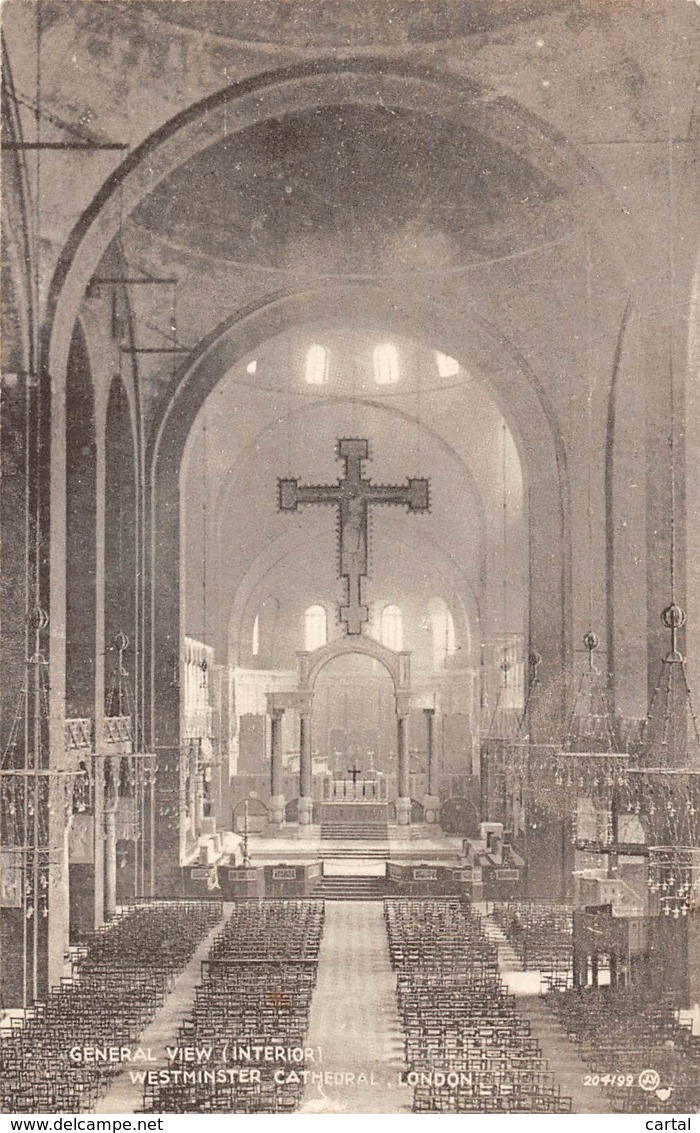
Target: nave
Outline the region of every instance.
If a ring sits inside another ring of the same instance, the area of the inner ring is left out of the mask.
[[[693,1109],[700,1014],[700,729],[694,697],[700,677],[700,264],[698,6],[685,0],[439,0],[358,0],[113,0],[29,0],[2,5],[0,319],[0,1035],[9,1111],[297,1112],[301,1109],[586,1112]],[[272,1043],[271,1058],[231,1052]]]
[[[700,1103],[699,1068],[700,1042],[674,1007],[639,990],[612,986],[573,987],[573,959],[546,927],[554,916],[563,927],[570,916],[564,908],[540,903],[474,907],[454,898],[369,901],[271,900],[234,903],[161,901],[132,905],[73,956],[73,973],[23,1022],[1,1032],[0,1051],[4,1112],[197,1113],[469,1113],[668,1112],[669,1095],[674,1095],[673,1112],[692,1112]],[[640,1083],[640,1075],[651,1066],[665,1084],[654,1093]],[[510,916],[509,932],[499,927]]]

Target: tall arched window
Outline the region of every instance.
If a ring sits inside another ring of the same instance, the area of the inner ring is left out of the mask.
[[[459,371],[459,362],[453,358],[440,352],[436,352],[435,356],[438,373],[440,377],[448,377],[455,376]]]
[[[445,668],[446,658],[456,652],[456,641],[454,621],[451,611],[444,600],[440,598],[434,598],[429,605],[429,615],[432,637],[433,659],[433,666],[436,671]]]
[[[273,595],[268,594],[258,605],[250,630],[250,656],[254,662],[254,667],[275,668],[277,659],[276,655],[277,635],[280,608],[279,600]]]
[[[328,379],[329,365],[329,354],[327,349],[323,346],[319,344],[313,344],[307,352],[305,377],[308,384],[321,385],[326,383]]]
[[[305,647],[306,651],[312,651],[326,644],[328,631],[327,622],[327,614],[325,608],[320,605],[312,605],[305,611]]]
[[[403,636],[402,613],[401,609],[396,605],[388,605],[382,610],[381,621],[381,640],[384,645],[391,649],[398,651],[403,650]]]
[[[380,385],[396,384],[399,379],[399,366],[397,349],[393,344],[385,343],[376,347],[373,354],[375,382]]]

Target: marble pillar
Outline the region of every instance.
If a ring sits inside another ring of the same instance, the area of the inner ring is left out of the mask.
[[[108,790],[105,798],[104,813],[104,866],[105,888],[104,896],[105,914],[108,919],[115,915],[116,909],[116,851],[117,847],[116,824],[116,813],[117,799],[116,782],[118,775],[118,769],[113,766],[108,774]]]
[[[286,803],[283,786],[282,724],[285,710],[275,708],[270,712],[271,728],[271,764],[270,768],[271,780],[270,822],[276,825],[281,825],[285,819],[285,811]]]
[[[437,769],[437,759],[435,749],[435,708],[423,709],[426,722],[427,742],[427,793],[423,801],[426,824],[436,824],[439,820],[440,800],[438,796]]]
[[[408,710],[404,711],[398,710],[397,715],[398,783],[397,814],[397,821],[399,825],[409,825],[411,816],[410,781],[410,771],[408,737]]]
[[[312,821],[312,769],[311,748],[310,713],[309,709],[300,708],[300,778],[299,801],[299,825],[310,825]]]

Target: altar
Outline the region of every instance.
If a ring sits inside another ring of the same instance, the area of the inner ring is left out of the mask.
[[[323,804],[321,810],[321,839],[364,839],[385,841],[388,836],[388,786],[386,777],[379,772],[370,772],[368,778],[361,778],[362,771],[354,764],[345,777],[340,773],[324,780]]]
[[[370,778],[336,778],[329,775],[323,781],[323,801],[335,803],[373,803],[377,802],[386,803],[388,799],[388,783],[385,776],[377,776]]]

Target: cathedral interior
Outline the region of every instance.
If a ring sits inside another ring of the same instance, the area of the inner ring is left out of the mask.
[[[0,394],[0,1107],[3,1112],[397,1112],[692,1113],[700,1107],[700,738],[695,695],[700,679],[700,7],[696,0],[359,0],[67,0],[9,0],[2,9],[2,382]],[[211,1071],[181,1071],[186,1044],[213,1049]]]

